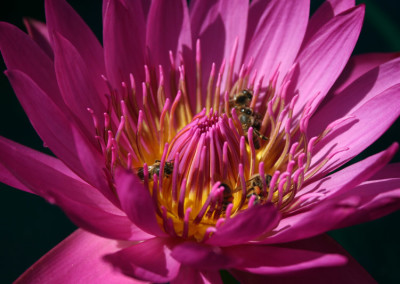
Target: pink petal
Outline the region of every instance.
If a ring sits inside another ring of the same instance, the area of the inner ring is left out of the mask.
[[[190,2],[190,16],[193,38],[195,40],[200,39],[201,43],[202,61],[202,74],[203,78],[207,78],[209,74],[213,62],[218,67],[224,59],[229,60],[233,48],[237,37],[239,41],[236,59],[241,63],[243,51],[246,39],[247,15],[249,8],[249,1],[243,0],[231,0],[209,1],[196,0]],[[239,70],[239,65],[233,67],[235,71]]]
[[[387,165],[373,176],[369,179],[372,180],[386,179],[393,178],[397,178],[400,171],[400,163],[392,163],[394,164],[389,164]]]
[[[133,225],[123,212],[116,207],[100,193],[94,188],[87,184],[76,176],[58,160],[5,139],[1,137],[0,144],[1,169],[3,166],[11,176],[6,176],[5,180],[2,178],[1,181],[13,185],[15,184],[7,182],[10,178],[19,182],[30,191],[42,196],[50,202],[56,204],[61,207],[71,220],[79,226],[96,234],[111,238],[131,240],[143,240],[150,236]],[[5,173],[1,172],[1,177]]]
[[[98,175],[92,176],[88,173],[86,161],[80,159],[83,155],[77,155],[77,153],[82,153],[83,149],[86,149],[93,154],[95,154],[86,140],[65,116],[69,114],[59,109],[45,93],[27,75],[20,71],[16,70],[8,70],[6,73],[14,89],[17,96],[29,118],[34,128],[45,143],[57,157],[58,157],[71,169],[86,181],[90,181],[95,184],[103,184],[99,189],[104,190],[105,178],[98,179]],[[96,162],[94,165],[101,165],[105,162]],[[97,161],[102,157],[96,156]]]
[[[296,196],[293,203],[297,204],[295,208],[302,211],[319,203],[328,198],[341,194],[367,180],[384,167],[392,158],[398,149],[398,144],[393,144],[390,148],[375,155],[367,158],[340,171],[311,183],[302,188]]]
[[[375,71],[379,73],[386,72],[382,69],[387,68],[386,65],[382,65],[383,64],[392,60],[400,56],[400,53],[367,53],[369,54],[356,55],[351,57],[342,73],[334,85],[330,92],[336,95],[342,92],[345,88],[351,84],[357,79],[369,71],[381,65],[380,69]],[[379,75],[379,80],[386,78]],[[391,70],[394,71],[395,69]]]
[[[140,86],[144,79],[144,65],[146,32],[146,26],[144,17],[140,3],[137,1],[131,1],[111,0],[102,2],[107,4],[103,19],[104,30],[103,30],[105,63],[107,71],[107,76],[114,88],[121,88],[121,82],[125,82],[128,86],[130,83],[129,74],[133,73],[135,80],[136,86]]]
[[[355,6],[355,0],[328,0],[323,3],[312,16],[307,27],[306,35],[305,35],[303,43],[303,47],[307,45],[308,42],[319,29],[335,16]]]
[[[170,65],[169,52],[170,49],[176,57],[181,51],[185,56],[185,53],[192,48],[192,41],[189,17],[187,5],[185,0],[172,1],[152,0],[148,18],[148,22],[146,38],[146,44],[149,48],[151,63],[156,66],[159,64],[163,66],[164,70],[168,70]]]
[[[300,283],[308,283],[315,284],[324,283],[329,280],[332,283],[376,283],[372,277],[339,245],[333,240],[325,235],[305,240],[299,242],[291,243],[292,247],[300,246],[308,248],[308,249],[344,255],[348,260],[347,264],[342,266],[328,267],[316,267],[290,274],[282,275],[259,275],[237,270],[230,270],[237,280],[244,284],[249,283],[275,283],[279,284]]]
[[[321,237],[305,240],[297,243],[285,244],[278,247],[262,245],[244,245],[226,248],[226,253],[236,258],[242,259],[244,261],[234,268],[257,274],[279,275],[304,270],[312,269],[318,267],[340,266],[346,264],[346,258],[335,251],[325,248],[324,244],[326,241]]]
[[[400,58],[397,58],[376,67],[365,73],[360,77],[355,80],[343,90],[337,93],[336,90],[334,97],[325,103],[325,105],[318,109],[314,116],[311,118],[308,129],[310,137],[318,134],[325,129],[328,124],[342,117],[351,115],[364,104],[379,94],[393,86],[400,83]],[[365,69],[361,67],[360,69]]]
[[[280,212],[271,204],[264,204],[266,205],[254,206],[232,218],[227,219],[222,226],[217,229],[206,243],[211,245],[215,245],[224,247],[244,243],[250,241],[271,230],[277,225],[280,219]],[[255,218],[254,216],[259,216],[259,218]],[[232,236],[236,236],[233,239]]]
[[[87,108],[91,108],[93,110],[96,117],[102,117],[106,109],[105,104],[101,103],[102,101],[99,94],[96,89],[95,84],[92,80],[91,76],[89,76],[90,72],[82,57],[71,43],[58,33],[53,36],[53,42],[55,57],[54,65],[60,90],[66,104],[71,111],[84,126],[86,136],[95,144],[99,143],[93,138],[96,134],[96,130],[93,124],[92,117]],[[102,119],[98,121],[99,125],[99,129],[103,129]],[[104,103],[104,94],[101,94]]]
[[[310,39],[309,43],[302,51],[296,60],[300,71],[295,89],[299,90],[299,98],[295,107],[295,113],[299,112],[307,101],[318,94],[318,98],[313,105],[318,103],[326,94],[340,74],[348,60],[352,52],[359,35],[361,29],[364,13],[364,6],[360,5],[341,14],[333,18],[327,23]]]
[[[199,271],[187,266],[181,266],[179,272],[179,273],[175,279],[171,281],[171,284],[178,284],[185,283],[189,281],[192,284],[223,284],[220,275],[218,271]]]
[[[327,156],[329,152],[334,152],[336,147],[346,148],[347,150],[338,153],[331,158],[318,173],[321,175],[328,173],[348,161],[370,145],[384,133],[397,118],[400,113],[400,83],[377,95],[349,113],[349,115],[354,116],[356,120],[352,123],[346,125],[336,130],[334,130],[319,143],[315,146],[311,168]],[[345,109],[347,102],[341,106],[341,109]],[[325,123],[321,119],[320,123]],[[315,119],[322,116],[318,115]]]
[[[121,248],[121,243],[113,240],[105,239],[78,229],[71,235],[44,256],[17,279],[15,283],[28,283],[32,284],[39,283],[111,283],[143,283],[117,272],[107,263],[102,258],[103,255],[115,252]]]
[[[167,236],[161,229],[158,223],[157,223],[155,206],[148,190],[144,186],[138,177],[131,172],[120,169],[114,175],[117,193],[120,198],[121,206],[133,223],[146,232],[153,235],[162,236]]]
[[[276,229],[273,235],[269,236],[263,243],[288,242],[313,236],[327,231],[341,228],[376,219],[386,215],[400,208],[400,178],[389,179],[370,181],[365,182],[350,190],[343,194],[330,198],[314,207],[310,210],[284,218]]]
[[[28,33],[31,37],[41,48],[52,60],[54,56],[50,41],[48,30],[46,24],[43,23],[29,18],[24,18],[24,23],[27,29]]]
[[[0,23],[0,48],[6,65],[8,69],[17,69],[22,71],[36,83],[49,97],[58,107],[63,108],[64,104],[63,100],[59,91],[52,61],[36,43],[27,35],[14,26],[7,23]]]
[[[169,248],[172,244],[167,239],[155,238],[131,246],[121,250],[113,254],[106,255],[104,259],[112,264],[116,268],[126,275],[134,277],[138,279],[145,280],[152,282],[163,283],[173,280],[177,275],[179,271],[180,265],[175,259],[171,257]]]
[[[91,75],[95,84],[103,88],[102,94],[106,92],[105,85],[101,77],[102,74],[106,74],[105,70],[103,54],[103,49],[96,37],[90,29],[82,19],[65,0],[45,0],[46,23],[49,31],[51,41],[54,42],[53,35],[56,32],[60,34],[69,41],[70,41],[85,61],[88,69],[91,70],[90,76]]]
[[[309,0],[283,1],[278,0],[268,1],[259,0],[252,2],[249,14],[249,22],[247,30],[246,51],[245,63],[249,61],[252,56],[255,60],[254,68],[265,77],[267,82],[278,67],[281,74],[285,75],[288,70],[292,65],[295,58],[300,48],[307,25],[309,13]]]
[[[180,262],[182,265],[194,268],[200,270],[218,270],[236,267],[243,260],[227,255],[221,247],[214,246],[210,246],[205,244],[194,242],[184,242],[184,243],[176,245],[173,249],[171,254],[173,258]]]

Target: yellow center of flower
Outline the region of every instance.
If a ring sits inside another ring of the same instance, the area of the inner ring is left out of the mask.
[[[172,65],[168,73],[169,85],[164,82],[165,75],[161,66],[158,73],[145,65],[146,81],[142,85],[142,93],[138,94],[132,75],[131,82],[122,82],[122,90],[110,89],[110,109],[105,114],[105,134],[98,136],[106,161],[107,168],[111,176],[118,165],[128,169],[140,179],[153,197],[155,203],[157,219],[162,229],[172,235],[202,241],[210,235],[216,227],[223,225],[226,218],[231,218],[250,207],[272,202],[284,214],[296,206],[292,201],[303,182],[314,174],[327,161],[323,161],[313,169],[309,169],[312,147],[322,136],[308,140],[305,131],[308,120],[307,106],[299,117],[293,118],[294,107],[298,96],[287,92],[291,77],[289,72],[277,86],[279,73],[275,72],[268,85],[263,87],[262,80],[256,82],[250,64],[242,67],[237,78],[233,78],[233,61],[229,65],[225,75],[223,63],[215,81],[215,65],[213,65],[204,91],[200,74],[200,59],[197,63],[197,80],[195,94],[189,93],[184,65],[177,68]]]

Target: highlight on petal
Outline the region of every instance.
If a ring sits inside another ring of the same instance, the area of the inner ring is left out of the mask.
[[[322,236],[316,237],[298,242],[291,243],[290,246],[295,248],[299,247],[313,251],[318,251],[331,254],[342,255],[347,258],[347,263],[344,265],[328,267],[316,267],[290,274],[278,275],[267,275],[253,274],[248,272],[237,270],[230,270],[236,279],[242,283],[292,283],[298,282],[315,283],[315,284],[327,281],[327,279],[335,283],[376,283],[376,281],[360,266],[355,259],[350,256],[344,249],[328,236],[324,235]]]
[[[171,252],[169,247],[173,245],[173,241],[167,239],[155,238],[131,246],[123,249],[115,253],[104,256],[105,261],[109,262],[116,268],[126,275],[142,280],[159,283],[168,282],[174,279],[179,274],[180,265],[170,254]]]
[[[102,256],[120,250],[124,245],[119,242],[97,236],[79,229],[71,235],[44,256],[17,279],[15,283],[28,283],[37,284],[45,282],[48,283],[125,283],[142,283],[117,272],[107,263],[103,261]]]
[[[31,37],[41,48],[52,60],[54,58],[54,54],[50,43],[50,39],[48,31],[46,24],[36,20],[28,18],[24,18],[24,25],[26,26],[27,30],[28,33]]]

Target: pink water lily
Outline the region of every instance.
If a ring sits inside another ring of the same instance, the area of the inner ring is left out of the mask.
[[[309,283],[321,283],[326,278],[339,283],[374,283],[373,278],[324,232],[379,218],[400,208],[400,164],[388,164],[399,146],[394,144],[386,150],[335,172],[380,137],[400,114],[400,61],[395,54],[368,54],[350,58],[362,26],[364,5],[355,6],[354,1],[327,1],[309,18],[309,1],[247,1],[241,0],[199,1],[166,1],[162,0],[142,1],[103,0],[103,47],[73,9],[63,0],[45,0],[46,25],[32,20],[26,21],[29,36],[8,23],[0,23],[0,49],[7,67],[6,74],[33,126],[45,144],[57,158],[30,149],[4,138],[0,138],[0,181],[22,190],[39,195],[60,207],[79,229],[38,261],[18,279],[18,283],[130,283],[143,281],[161,283],[222,283],[219,270],[227,270],[242,283],[291,283],[294,279]]]

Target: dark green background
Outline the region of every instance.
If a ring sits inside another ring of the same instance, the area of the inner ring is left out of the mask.
[[[0,184],[0,282],[8,283],[14,280],[39,258],[73,231],[75,227],[58,208],[49,204],[40,198]],[[400,211],[376,221],[336,231],[331,233],[371,274],[380,283],[400,283],[399,267],[400,263]],[[389,52],[400,51],[400,1],[359,1],[367,4],[365,23],[358,43],[354,53],[379,52]],[[18,102],[5,76],[0,74],[0,135],[8,138],[38,150],[46,152]],[[43,0],[19,0],[17,1],[0,1],[0,20],[12,23],[22,28],[22,17],[31,17],[44,21],[44,9]],[[101,1],[83,1],[75,0],[69,2],[79,13],[92,28],[99,38],[101,37]],[[364,158],[386,148],[394,141],[400,141],[400,121],[398,120],[385,135],[365,151],[358,159]],[[322,1],[312,1],[313,11]],[[5,70],[5,66],[1,60],[0,70]],[[400,157],[398,153],[394,160],[400,162]]]

